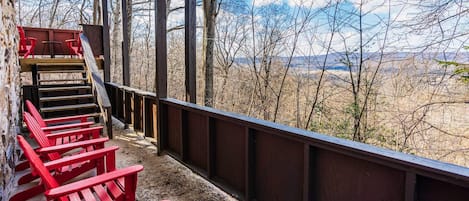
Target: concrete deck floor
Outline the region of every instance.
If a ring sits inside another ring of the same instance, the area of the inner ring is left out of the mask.
[[[114,139],[110,141],[105,145],[109,146],[116,145],[120,147],[117,153],[116,162],[118,167],[123,167],[130,166],[134,164],[140,164],[144,166],[144,171],[138,174],[137,200],[170,200],[174,201],[179,200],[183,201],[188,200],[202,200],[206,201],[237,200],[196,174],[186,167],[167,155],[159,156],[156,153],[157,149],[149,140],[145,139],[139,134],[129,129],[124,130],[123,125],[114,123]]]

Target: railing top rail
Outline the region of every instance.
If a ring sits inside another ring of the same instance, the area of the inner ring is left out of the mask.
[[[174,99],[170,98],[159,99],[168,104],[179,105],[190,111],[197,112],[205,112],[217,117],[232,121],[251,126],[258,129],[273,130],[279,131],[286,136],[295,137],[299,140],[305,140],[312,144],[334,151],[348,152],[344,154],[358,155],[358,154],[367,156],[363,159],[376,162],[380,161],[397,167],[401,169],[413,169],[417,172],[420,170],[445,175],[469,182],[469,168],[417,156],[378,147],[358,142],[317,133],[276,123],[258,119],[239,114],[229,112],[221,111],[217,109],[202,106]]]
[[[136,93],[136,94],[148,97],[155,98],[156,100],[156,93],[146,91],[130,87],[129,87],[116,83],[108,82],[110,83],[105,83],[116,88],[123,89],[127,91],[130,91]]]

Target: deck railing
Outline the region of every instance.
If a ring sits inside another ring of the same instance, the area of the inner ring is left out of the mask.
[[[161,127],[158,136],[159,151],[167,153],[199,174],[242,200],[297,200],[366,201],[385,200],[422,201],[445,200],[458,201],[469,200],[469,169],[462,167],[376,147],[364,144],[315,133],[274,123],[171,99],[163,99],[157,100],[155,94],[148,93],[111,83],[106,84],[113,108],[113,115],[125,123],[134,125],[135,129],[145,132],[145,136],[155,137],[156,124],[155,120],[159,114]],[[158,114],[155,111],[158,103]]]
[[[80,34],[80,37],[83,50],[83,55],[86,65],[87,78],[92,87],[92,91],[96,98],[104,123],[106,127],[108,136],[112,139],[112,118],[111,114],[112,106],[110,101],[103,81],[99,73],[95,58],[87,37],[83,34]]]

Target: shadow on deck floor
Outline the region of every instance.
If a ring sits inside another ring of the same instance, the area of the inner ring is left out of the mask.
[[[237,200],[232,197],[176,161],[167,155],[159,156],[156,153],[157,149],[152,143],[130,129],[123,130],[123,125],[119,123],[113,124],[114,139],[108,142],[106,146],[118,145],[120,148],[117,153],[116,162],[118,168],[129,166],[136,164],[140,164],[144,166],[144,170],[138,174],[137,199],[141,201],[154,200],[166,200],[177,201],[202,200],[206,201],[211,200],[215,201],[224,200]]]

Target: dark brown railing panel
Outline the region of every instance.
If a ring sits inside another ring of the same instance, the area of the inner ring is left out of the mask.
[[[134,93],[133,96],[133,126],[135,131],[141,132],[144,130],[143,127],[143,115],[144,111],[143,110],[144,106],[143,101],[144,100],[143,95],[142,95],[138,93]]]
[[[316,199],[321,200],[403,200],[405,192],[405,171],[403,171],[345,155],[338,153],[321,149],[317,149],[315,153],[315,170],[312,172],[315,183],[317,195]],[[333,192],[341,192],[339,193],[331,193]]]
[[[156,93],[145,92],[137,89],[127,87],[114,83],[105,83],[106,89],[108,92],[110,100],[113,105],[112,110],[112,115],[119,120],[124,123],[128,125],[132,125],[135,131],[143,131],[146,137],[156,138],[156,132],[157,128],[156,123],[157,110],[156,101]]]
[[[418,201],[447,200],[458,201],[469,200],[469,169],[441,162],[379,148],[364,144],[310,132],[236,114],[224,112],[172,99],[160,99],[158,112],[162,126],[160,135],[160,150],[167,153],[221,188],[243,200],[358,200],[362,201],[387,200]],[[155,136],[156,125],[155,120],[157,115],[154,110],[155,94],[142,95],[142,91],[134,90],[132,98],[143,96],[144,107],[143,111],[144,133]],[[108,90],[118,89],[120,87],[109,83]],[[124,99],[123,94],[115,99]],[[153,125],[151,130],[147,128],[148,124]],[[153,109],[149,111],[147,104]]]
[[[254,135],[254,145],[253,156],[255,160],[254,176],[256,195],[257,200],[303,200],[303,187],[304,179],[307,178],[303,170],[304,158],[304,144],[302,143],[275,136],[265,132],[257,131],[251,134]]]
[[[144,96],[143,102],[144,102],[143,112],[144,120],[144,132],[146,137],[157,138],[157,123],[156,125],[157,117],[156,93],[141,92],[137,92]]]
[[[190,163],[196,165],[194,166],[199,167],[207,173],[208,163],[208,132],[209,132],[208,128],[207,119],[205,116],[195,113],[189,113],[185,116],[187,117],[186,123],[187,127],[185,128],[183,133],[187,134],[190,130],[190,135],[184,135],[187,145],[185,146],[184,153],[185,156]]]
[[[401,200],[405,201],[416,200],[437,200],[446,196],[447,200],[469,200],[469,169],[453,165],[375,147],[360,143],[314,133],[236,114],[228,113],[171,99],[161,99],[159,108],[166,108],[163,117],[167,122],[162,130],[167,132],[159,134],[167,139],[161,145],[163,150],[211,181],[244,200]],[[205,160],[199,157],[205,155]],[[453,192],[449,196],[446,192]]]

